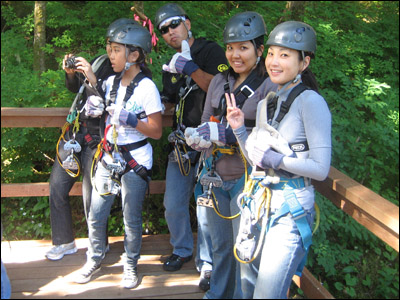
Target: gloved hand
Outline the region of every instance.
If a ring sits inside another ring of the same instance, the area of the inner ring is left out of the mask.
[[[249,158],[252,160],[253,164],[258,166],[264,169],[272,168],[276,170],[278,170],[283,158],[285,155],[282,154],[275,151],[270,147],[269,146],[266,150],[262,147],[258,147],[258,145],[253,145],[253,146],[250,150],[250,146],[249,149],[246,142],[246,150],[248,150]]]
[[[211,141],[207,140],[206,140],[201,136],[200,136],[198,130],[197,132],[197,128],[193,128],[190,127],[186,128],[185,133],[184,132],[186,142],[190,147],[199,152],[208,149],[212,145]]]
[[[122,107],[122,106],[111,103],[106,109],[109,113],[111,117],[111,119],[110,123],[116,125],[129,125],[135,128],[137,126],[138,120],[136,114],[129,112]]]
[[[172,58],[169,64],[169,65],[164,64],[162,68],[164,69],[162,70],[172,73],[178,73],[190,76],[193,72],[200,68],[199,67],[199,66],[193,62],[190,52],[190,47],[187,41],[183,39],[181,46],[181,52],[177,52]]]
[[[206,122],[195,128],[197,129],[191,128],[187,128],[185,131],[185,136],[187,144],[194,149],[198,151],[202,151],[195,148],[202,148],[202,150],[209,148],[213,142],[219,146],[223,146],[226,144],[225,127],[223,124],[215,122]]]
[[[283,154],[286,156],[292,156],[294,153],[292,149],[290,148],[289,144],[275,128],[266,123],[262,125],[264,130],[265,129],[269,134],[265,135],[266,141],[272,148],[278,152]]]
[[[258,165],[260,167],[264,169],[268,168],[279,169],[279,166],[284,156],[293,156],[294,152],[290,148],[287,142],[276,129],[271,126],[267,124],[263,124],[263,128],[253,128],[252,132],[249,136],[246,142],[246,148],[249,157],[252,161],[254,165]]]
[[[85,112],[86,116],[94,117],[98,117],[102,115],[104,110],[104,101],[101,97],[93,95],[88,97],[85,106]]]

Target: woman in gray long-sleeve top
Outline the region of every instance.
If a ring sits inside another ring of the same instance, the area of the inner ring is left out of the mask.
[[[196,190],[200,189],[197,196],[204,191],[203,197],[212,196],[218,203],[218,213],[212,208],[208,208],[207,219],[212,242],[213,268],[210,285],[210,290],[205,294],[205,298],[219,299],[224,298],[241,298],[240,279],[238,264],[233,255],[233,247],[239,223],[239,218],[232,220],[223,218],[219,215],[230,216],[238,213],[239,209],[236,203],[237,196],[243,191],[245,171],[250,165],[241,156],[231,128],[227,126],[225,94],[226,90],[232,91],[236,96],[245,115],[247,130],[251,131],[255,124],[257,103],[263,99],[269,92],[277,90],[277,85],[272,83],[266,73],[263,55],[266,30],[264,19],[256,12],[245,12],[236,15],[229,20],[225,27],[224,33],[225,53],[230,66],[229,70],[225,73],[216,75],[210,84],[202,117],[202,124],[197,128],[186,129],[185,134],[187,143],[193,148],[199,151],[203,150],[204,164],[203,170],[199,177],[199,182],[204,183],[203,187],[198,183]],[[211,193],[207,195],[208,188],[207,180],[214,180]],[[225,150],[233,150],[229,155]],[[201,197],[197,197],[199,206]],[[215,121],[210,123],[210,117]]]
[[[270,34],[267,43],[268,49],[266,61],[266,69],[272,81],[280,86],[276,95],[268,95],[266,100],[259,102],[257,114],[257,126],[249,137],[244,126],[243,112],[236,107],[235,96],[228,97],[227,119],[243,151],[253,165],[273,173],[279,177],[280,182],[269,186],[272,194],[268,221],[259,263],[241,264],[241,275],[247,279],[241,285],[245,298],[253,298],[272,299],[285,298],[294,273],[300,275],[311,243],[311,231],[314,215],[314,190],[310,180],[324,180],[329,173],[331,153],[331,114],[323,97],[319,95],[315,79],[308,67],[316,49],[316,35],[313,27],[301,22],[289,21],[278,25]],[[282,112],[281,106],[289,109],[286,113]]]

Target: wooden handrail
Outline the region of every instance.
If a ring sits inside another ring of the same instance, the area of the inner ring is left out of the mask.
[[[328,178],[322,182],[312,181],[315,189],[366,228],[398,252],[399,248],[399,207],[370,190],[331,166]],[[66,121],[66,116],[69,110],[68,108],[19,108],[1,107],[1,127],[61,127]],[[21,183],[1,184],[1,197],[36,197],[49,195],[49,182],[40,183]],[[302,288],[307,298],[326,299],[334,297],[311,274],[305,267],[302,277],[294,276],[293,280],[298,287]],[[150,194],[163,194],[165,190],[165,181],[151,181],[150,186]],[[172,105],[168,105],[163,118],[163,126],[172,126]],[[82,196],[81,182],[76,182],[70,193],[71,196]]]
[[[30,127],[62,127],[66,122],[66,117],[69,112],[69,108],[61,108],[56,107],[48,108],[27,108],[5,107],[1,107],[1,127],[13,128]],[[168,127],[172,126],[172,110],[171,112],[172,105],[166,105],[166,110],[162,117],[164,127]]]

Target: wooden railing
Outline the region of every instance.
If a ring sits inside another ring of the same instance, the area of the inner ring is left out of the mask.
[[[327,180],[321,182],[313,181],[316,190],[332,202],[339,208],[345,212],[398,252],[399,250],[399,207],[390,202],[352,179],[339,171],[333,167],[331,167]],[[68,113],[68,108],[9,108],[1,107],[1,127],[60,127],[65,123],[65,119]],[[25,183],[1,184],[1,197],[28,197],[49,196],[49,182],[43,183]],[[294,276],[293,280],[304,292],[308,298],[334,298],[309,271],[305,268],[301,277]],[[165,181],[151,181],[150,188],[150,194],[163,194],[165,190]],[[168,108],[167,111],[163,116],[163,126],[171,126],[172,122],[171,113]],[[78,196],[82,194],[81,183],[77,182],[71,190],[70,195]]]

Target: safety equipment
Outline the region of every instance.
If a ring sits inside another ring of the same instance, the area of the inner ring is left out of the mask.
[[[267,34],[266,26],[262,16],[256,12],[244,12],[236,15],[231,18],[227,23],[224,29],[223,36],[223,40],[225,44],[230,43],[237,42],[250,41],[256,38]]]
[[[120,105],[116,105],[112,102],[106,109],[109,113],[111,116],[111,124],[118,125],[128,125],[134,128],[137,126],[138,120],[137,115],[131,112],[130,112],[123,108],[124,107]]]
[[[189,146],[197,151],[202,151],[207,149],[211,147],[212,143],[210,140],[206,140],[203,136],[199,135],[197,128],[188,127],[185,131],[185,138],[186,142]]]
[[[219,188],[223,186],[223,181],[216,171],[216,162],[224,155],[230,155],[239,154],[243,162],[245,169],[244,174],[228,192],[231,198],[238,194],[242,188],[250,170],[251,172],[251,167],[248,168],[246,160],[238,145],[231,145],[223,147],[218,147],[214,143],[211,155],[206,159],[204,159],[204,151],[202,154],[202,158],[200,158],[202,168],[199,167],[197,176],[199,179],[195,187],[195,197],[197,201],[197,205],[214,208],[215,213],[222,218],[225,219],[231,220],[238,217],[241,213],[231,216],[224,216],[220,211],[218,203],[212,188]]]
[[[262,168],[265,169],[271,168],[277,170],[279,169],[279,166],[283,159],[284,155],[273,150],[268,146],[266,150],[255,145],[251,150],[251,152],[249,152],[249,158],[252,160],[253,164]]]
[[[121,18],[114,21],[114,22],[110,24],[107,30],[106,37],[109,38],[111,37],[116,29],[124,25],[131,24],[131,25],[135,24],[138,25],[138,22],[134,21],[136,20],[125,18]]]
[[[110,37],[109,41],[121,44],[130,45],[141,48],[145,53],[150,53],[152,48],[152,38],[149,31],[145,28],[139,25],[131,24],[125,24],[115,29]]]
[[[101,97],[93,95],[88,97],[85,106],[85,111],[86,116],[94,117],[98,117],[102,115],[104,111],[105,105],[104,106],[104,101]]]
[[[190,47],[187,41],[183,39],[181,46],[181,52],[177,52],[172,58],[169,64],[168,65],[164,64],[162,68],[163,68],[164,71],[172,73],[177,73],[186,75],[190,76],[193,72],[200,68],[199,67],[199,66],[193,62],[190,51]]]
[[[196,129],[188,127],[185,131],[185,136],[187,144],[192,147],[197,147],[206,149],[210,147],[212,143],[214,143],[219,146],[224,146],[226,143],[225,131],[225,127],[223,124],[215,122],[205,122],[196,128]]]
[[[159,26],[162,22],[169,18],[177,16],[183,16],[187,18],[188,18],[187,14],[186,13],[182,7],[174,3],[170,3],[165,5],[158,9],[155,15],[155,24],[156,28],[160,29]]]
[[[293,151],[290,147],[288,143],[277,130],[265,122],[259,127],[254,127],[246,142],[246,149],[250,156],[250,152],[256,147],[260,150],[266,151],[270,148],[272,148],[276,151],[285,155],[285,156],[289,156],[293,155]]]
[[[314,29],[309,25],[305,23],[297,21],[288,21],[280,24],[275,27],[271,32],[268,38],[266,45],[269,46],[275,45],[296,50],[314,53],[316,52],[316,33]]]

